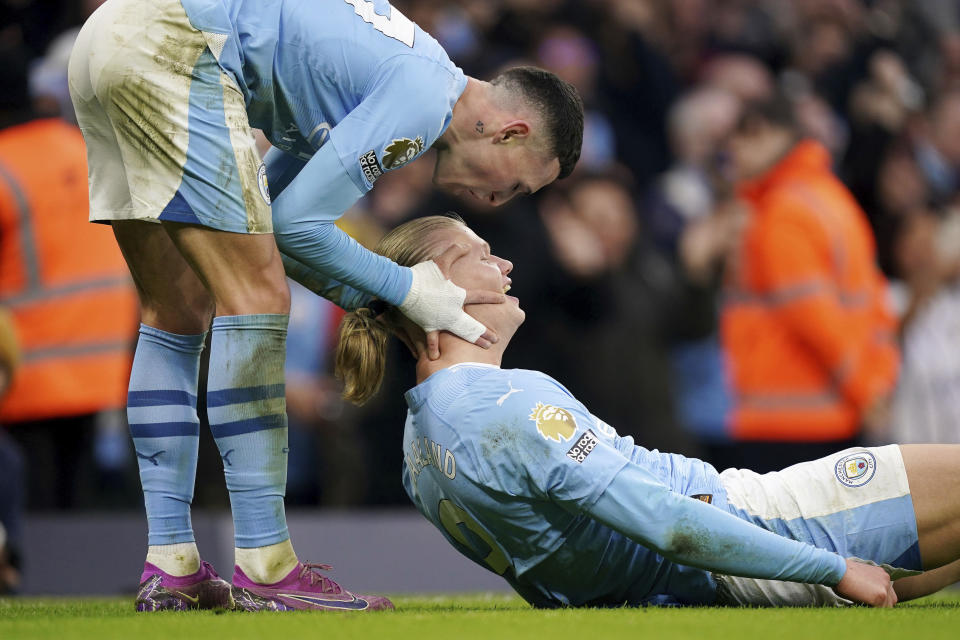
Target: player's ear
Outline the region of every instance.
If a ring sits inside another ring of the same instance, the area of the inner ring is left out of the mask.
[[[530,136],[531,130],[530,124],[525,120],[520,119],[506,122],[495,135],[492,141],[496,144],[515,142],[526,138]]]

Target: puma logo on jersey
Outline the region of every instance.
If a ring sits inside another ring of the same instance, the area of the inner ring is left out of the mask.
[[[498,398],[496,402],[496,406],[502,406],[508,397],[513,394],[523,392],[523,389],[516,389],[512,387],[512,380],[508,380],[509,390],[503,395]]]
[[[537,429],[543,438],[559,443],[570,440],[576,431],[576,423],[572,414],[568,410],[537,402],[529,418],[536,423]]]

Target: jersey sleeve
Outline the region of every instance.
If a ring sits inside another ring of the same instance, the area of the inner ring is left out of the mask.
[[[466,84],[466,77],[455,67],[447,66],[429,58],[411,54],[394,56],[382,65],[360,104],[332,129],[329,143],[335,150],[346,173],[359,191],[366,193],[384,172],[397,169],[422,155],[446,129],[452,116],[452,111]]]
[[[831,585],[836,585],[845,573],[845,561],[838,554],[770,532],[707,503],[672,491],[641,466],[631,463],[622,467],[597,500],[586,508],[586,514],[675,562],[717,572],[740,576]]]
[[[272,207],[275,238],[281,251],[314,274],[312,280],[328,279],[397,305],[403,302],[412,282],[411,271],[363,248],[332,224],[340,216],[371,188],[383,171],[396,169],[420,156],[444,131],[452,115],[452,108],[467,82],[464,76],[431,59],[414,55],[397,55],[384,63],[362,101],[330,131],[330,139],[302,167],[294,160],[272,152],[267,157],[267,180],[277,182],[270,190],[277,195]],[[355,304],[358,297],[351,292],[350,303]],[[324,288],[342,294],[333,285]]]
[[[368,305],[372,298],[370,294],[340,282],[310,267],[290,256],[281,252],[281,257],[286,275],[290,278],[315,294],[323,297],[349,312]]]

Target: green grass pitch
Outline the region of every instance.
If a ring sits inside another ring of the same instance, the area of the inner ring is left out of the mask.
[[[132,598],[38,599],[0,599],[0,640],[68,639],[259,640],[294,638],[298,640],[344,638],[391,640],[434,638],[497,640],[501,638],[603,640],[608,638],[695,639],[739,640],[792,638],[836,640],[854,638],[859,640],[960,638],[960,591],[953,590],[889,610],[857,609],[728,609],[714,608],[578,609],[546,611],[533,610],[518,598],[502,595],[396,596],[397,611],[365,614],[300,612],[251,614],[202,612],[139,614],[132,612]]]

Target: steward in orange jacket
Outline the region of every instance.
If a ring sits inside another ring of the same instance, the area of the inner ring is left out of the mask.
[[[79,130],[58,119],[42,119],[15,124],[0,130],[0,304],[12,312],[23,358],[9,394],[0,404],[0,422],[7,424],[89,414],[124,406],[137,324],[137,300],[126,267],[109,228],[88,223],[87,167],[84,143]]]
[[[731,364],[733,394],[732,437],[739,441],[831,442],[852,440],[858,435],[866,411],[883,401],[895,384],[899,359],[895,338],[895,319],[886,302],[886,283],[876,265],[874,240],[864,213],[841,182],[832,174],[827,149],[813,141],[797,141],[785,123],[759,122],[735,135],[730,146],[741,175],[753,173],[740,187],[740,194],[753,210],[740,250],[728,266],[721,320],[722,340]],[[764,152],[774,160],[765,170],[750,172],[763,167]]]

